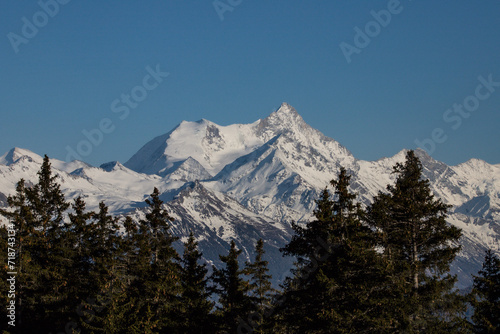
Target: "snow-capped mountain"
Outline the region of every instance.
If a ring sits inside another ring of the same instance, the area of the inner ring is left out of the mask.
[[[218,254],[226,252],[229,240],[235,239],[248,260],[258,237],[265,239],[275,279],[280,281],[291,265],[291,259],[282,257],[278,251],[291,237],[290,222],[310,220],[319,194],[339,172],[340,165],[344,167],[352,174],[352,190],[356,191],[361,202],[367,206],[379,191],[384,191],[387,184],[394,182],[392,167],[405,159],[405,149],[392,157],[371,161],[357,160],[345,147],[306,124],[294,108],[284,102],[281,107],[266,118],[253,123],[221,126],[209,121],[183,122],[166,134],[157,137],[145,145],[123,165],[118,162],[104,164],[97,168],[79,161],[65,162],[52,159],[52,165],[66,196],[70,199],[82,194],[91,209],[95,209],[100,201],[105,201],[116,214],[128,213],[138,218],[143,214],[144,200],[157,186],[169,210],[176,219],[172,230],[180,237],[186,237],[191,229],[197,236],[207,261],[218,264]],[[453,272],[459,275],[459,287],[465,287],[471,283],[471,275],[480,269],[486,247],[500,253],[500,165],[490,165],[483,161],[474,159],[456,166],[449,166],[434,159],[421,150],[416,150],[422,162],[425,177],[429,179],[435,195],[453,206],[448,222],[463,229],[462,251],[453,266]],[[16,182],[21,178],[35,183],[42,158],[33,152],[16,148],[0,157],[0,206],[5,204],[6,195],[14,193]]]

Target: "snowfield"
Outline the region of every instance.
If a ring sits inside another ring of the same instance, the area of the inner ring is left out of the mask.
[[[230,241],[234,239],[247,259],[251,256],[256,240],[264,238],[275,283],[282,281],[291,265],[291,259],[282,257],[279,250],[291,237],[290,222],[295,221],[302,222],[310,220],[320,191],[325,188],[343,166],[352,174],[351,187],[363,204],[368,205],[376,194],[395,180],[391,168],[398,162],[404,162],[405,149],[394,156],[374,161],[357,160],[343,145],[308,126],[293,107],[284,102],[279,109],[266,118],[253,123],[221,126],[204,119],[196,122],[183,122],[171,131],[148,142],[124,164],[117,162],[106,163],[97,168],[80,161],[67,162],[51,159],[53,170],[68,200],[82,195],[90,210],[96,209],[102,200],[118,215],[129,214],[139,220],[143,212],[144,200],[157,186],[169,211],[175,219],[172,231],[183,239],[193,230],[199,241],[206,260],[210,263],[219,264],[218,255],[226,252]],[[458,287],[465,288],[471,284],[471,274],[477,273],[481,266],[485,250],[489,248],[500,254],[500,165],[491,165],[476,158],[455,166],[449,166],[434,159],[421,150],[416,150],[424,168],[424,176],[430,180],[432,189],[436,196],[452,206],[447,222],[463,229],[462,250],[451,270],[459,276]],[[14,148],[0,157],[0,206],[6,206],[6,197],[15,192],[16,183],[22,178],[34,184],[43,158],[29,150]]]

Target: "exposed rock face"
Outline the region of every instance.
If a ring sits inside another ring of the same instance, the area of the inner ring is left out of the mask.
[[[107,163],[98,168],[76,161],[68,163],[56,160],[50,160],[67,198],[83,196],[90,210],[95,208],[104,200],[115,214],[129,213],[138,218],[143,214],[144,200],[157,186],[169,210],[176,219],[172,230],[180,237],[186,237],[193,229],[208,262],[218,264],[218,254],[226,253],[230,240],[234,239],[243,250],[245,259],[249,259],[258,238],[264,239],[275,282],[280,281],[291,266],[292,259],[282,257],[278,250],[291,238],[290,221],[310,221],[319,193],[338,172],[341,165],[352,174],[351,189],[358,194],[358,200],[367,206],[379,191],[384,191],[387,184],[394,182],[392,167],[405,159],[405,149],[392,157],[373,161],[357,160],[345,147],[306,124],[294,108],[284,102],[281,107],[266,118],[253,123],[221,126],[206,120],[195,122],[183,122],[171,131],[150,141],[122,166],[119,162]],[[434,194],[452,207],[447,221],[463,230],[462,249],[452,268],[459,277],[459,287],[470,286],[471,276],[480,269],[487,247],[500,253],[500,165],[491,165],[481,160],[473,159],[457,166],[449,166],[432,158],[423,151],[416,151],[423,165],[425,177],[429,179]],[[33,152],[16,148],[0,157],[0,206],[6,206],[6,196],[15,192],[15,185],[22,177],[28,183],[36,181],[42,158]]]

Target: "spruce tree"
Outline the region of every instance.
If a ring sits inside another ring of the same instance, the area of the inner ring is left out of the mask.
[[[155,188],[150,198],[145,201],[149,207],[144,219],[139,222],[139,228],[137,240],[137,246],[138,250],[134,272],[135,279],[131,286],[132,298],[136,298],[139,303],[139,314],[144,322],[141,328],[156,328],[160,331],[167,331],[175,329],[178,325],[175,315],[179,308],[178,297],[180,293],[179,279],[180,275],[179,257],[173,245],[177,238],[170,233],[170,222],[173,220],[163,208],[163,203],[159,197],[159,190]]]
[[[13,271],[9,269],[9,261],[8,263],[9,252],[13,248],[15,254],[17,248],[16,245],[11,243],[11,248],[9,245],[9,234],[5,226],[0,226],[0,302],[3,306],[0,310],[0,316],[2,320],[2,327],[7,328],[8,321],[11,320],[7,317],[8,313],[7,308],[11,299],[9,297],[10,283],[6,280],[10,278],[7,273]],[[14,259],[15,263],[17,262],[16,255],[14,255]],[[10,328],[14,330],[14,327]]]
[[[30,188],[26,188],[26,196],[32,208],[36,219],[44,234],[48,236],[53,233],[49,238],[51,242],[55,242],[60,234],[65,211],[69,208],[70,204],[66,202],[63,194],[57,181],[57,175],[53,175],[49,158],[45,154],[42,165],[38,173],[38,183]]]
[[[200,334],[213,332],[213,321],[211,313],[214,304],[209,300],[210,294],[208,287],[208,279],[207,275],[208,271],[205,264],[199,264],[202,258],[202,254],[198,249],[198,243],[195,239],[192,230],[188,239],[184,244],[184,252],[181,261],[181,265],[180,282],[182,290],[180,297],[180,306],[181,304],[179,327],[179,333],[187,333]]]
[[[138,224],[133,221],[131,217],[127,216],[123,224],[125,230],[123,235],[121,244],[123,257],[122,256],[121,271],[127,288],[126,297],[121,308],[123,310],[124,318],[122,322],[122,327],[127,329],[126,333],[137,334],[141,334],[144,325],[150,323],[153,319],[152,312],[144,314],[144,305],[147,304],[143,294],[141,294],[141,289],[144,283],[144,279],[143,270],[148,270],[148,258],[150,253],[146,251],[145,242],[148,242],[141,233]]]
[[[16,194],[8,197],[8,210],[0,210],[0,214],[7,218],[9,223],[14,225],[16,242],[15,248],[17,253],[16,260],[17,269],[16,286],[17,318],[16,330],[28,332],[35,330],[37,322],[41,321],[41,315],[36,313],[35,303],[38,298],[36,291],[39,282],[40,264],[32,260],[32,255],[36,250],[35,243],[37,238],[41,237],[40,232],[36,229],[36,225],[33,214],[26,196],[26,191],[25,182],[22,178],[16,185]]]
[[[472,318],[474,325],[474,332],[484,334],[500,333],[500,258],[494,254],[490,249],[486,253],[482,269],[474,279],[473,289],[471,294],[474,311]]]
[[[52,330],[56,328],[63,328],[70,316],[75,311],[70,309],[68,300],[72,297],[69,293],[67,276],[69,276],[68,270],[71,266],[72,255],[66,226],[63,219],[70,204],[66,202],[57,180],[57,175],[53,175],[49,158],[45,155],[42,165],[38,173],[38,183],[31,188],[26,188],[26,196],[33,214],[36,226],[40,233],[35,242],[35,250],[32,254],[32,260],[40,265],[39,283],[36,287],[40,301],[37,305],[37,312],[44,318],[38,328],[46,328]]]
[[[240,269],[239,265],[238,258],[242,251],[236,248],[236,244],[233,239],[230,244],[230,249],[227,256],[219,255],[220,260],[224,263],[224,268],[218,269],[214,267],[212,279],[215,284],[214,290],[218,296],[220,305],[217,313],[219,320],[219,328],[230,333],[237,333],[239,327],[248,316],[252,310],[252,306],[251,301],[247,294],[249,288],[248,283],[243,276],[244,272]]]
[[[91,242],[93,238],[91,220],[95,212],[90,211],[86,211],[86,204],[81,197],[77,197],[73,202],[72,207],[72,212],[69,213],[69,220],[67,238],[69,243],[72,247],[72,258],[68,274],[68,289],[69,293],[72,297],[69,301],[70,310],[81,310],[82,306],[89,297],[94,295],[95,291],[94,281],[92,277],[92,246]],[[77,312],[67,321],[71,320],[79,324],[81,320]]]
[[[72,298],[68,288],[68,271],[71,266],[72,252],[69,240],[67,227],[64,223],[65,212],[70,205],[65,200],[57,180],[57,176],[52,174],[50,159],[46,155],[38,174],[38,183],[31,187],[25,187],[23,179],[17,184],[16,195],[9,197],[8,201],[9,207],[14,211],[4,212],[9,219],[14,222],[19,233],[19,291],[19,313],[22,320],[21,331],[51,331],[64,325],[73,312],[70,308]]]
[[[389,207],[390,195],[380,192],[374,199],[374,202],[367,209],[367,213],[365,222],[372,228],[375,245],[378,250],[378,258],[381,269],[381,280],[378,289],[380,291],[378,303],[380,311],[385,313],[390,321],[386,323],[388,332],[397,332],[408,327],[410,314],[412,313],[412,305],[409,295],[410,290],[405,275],[401,274],[408,269],[408,263],[404,261],[396,261],[394,255],[398,247],[397,243],[389,239],[392,235],[388,233],[390,225],[390,209]]]
[[[90,283],[91,290],[83,305],[88,311],[84,314],[83,319],[89,312],[93,315],[83,323],[83,327],[95,331],[100,331],[108,333],[118,333],[117,328],[123,321],[123,312],[119,307],[122,300],[126,298],[126,287],[119,270],[120,250],[120,239],[118,235],[118,219],[108,214],[109,209],[102,201],[99,205],[99,211],[92,215],[92,223],[90,226],[89,254],[91,263],[90,270],[88,274],[91,284]]]
[[[272,276],[269,274],[268,261],[264,261],[264,243],[262,239],[259,239],[256,244],[255,254],[255,258],[253,262],[247,262],[244,271],[245,275],[249,276],[249,292],[250,298],[254,306],[254,311],[246,321],[250,319],[252,323],[250,325],[255,333],[264,333],[264,323],[266,319],[266,311],[270,309],[272,300],[275,295],[276,290],[272,288],[271,281]]]
[[[317,208],[314,212],[316,219],[305,226],[293,225],[295,233],[290,242],[283,250],[285,255],[291,255],[297,258],[296,267],[293,272],[294,276],[286,281],[284,286],[285,290],[279,307],[280,319],[285,330],[295,333],[369,333],[384,332],[390,321],[380,308],[378,302],[381,292],[380,283],[384,278],[374,246],[373,232],[363,222],[364,212],[359,203],[355,203],[356,195],[348,191],[350,177],[345,169],[341,168],[338,179],[330,181],[334,189],[333,198],[325,188],[317,202]]]
[[[387,186],[388,194],[379,194],[374,200],[368,220],[372,227],[379,231],[379,246],[383,248],[385,258],[391,271],[391,282],[396,295],[404,295],[398,316],[405,315],[399,319],[401,328],[409,332],[427,331],[425,332],[459,331],[466,327],[463,317],[465,307],[463,300],[453,288],[457,278],[449,274],[450,265],[460,249],[458,242],[462,230],[448,224],[446,220],[449,207],[440,200],[435,198],[430,189],[429,181],[422,178],[422,165],[413,151],[408,151],[405,162],[396,164],[393,169],[396,176],[395,184]]]
[[[93,276],[92,278],[97,289],[102,293],[104,293],[103,289],[110,280],[114,278],[113,274],[116,270],[118,255],[119,240],[118,233],[118,219],[108,214],[109,209],[104,202],[99,202],[99,212],[94,213],[93,218],[94,221],[92,225],[90,248],[91,250],[90,254],[93,265],[91,271]]]
[[[131,217],[126,216],[123,223],[124,233],[121,235],[119,251],[117,255],[118,259],[116,269],[118,278],[114,283],[115,297],[111,302],[114,304],[110,306],[114,311],[116,322],[115,328],[117,333],[141,334],[141,328],[143,315],[140,314],[141,297],[134,293],[133,284],[137,277],[138,242],[139,237],[137,224],[133,221]]]

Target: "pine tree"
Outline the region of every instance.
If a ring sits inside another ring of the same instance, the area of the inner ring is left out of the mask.
[[[131,286],[131,297],[137,299],[139,309],[138,314],[144,317],[144,327],[156,328],[160,331],[174,330],[178,325],[175,315],[179,308],[178,297],[180,293],[179,279],[180,275],[179,256],[172,244],[179,238],[172,236],[169,230],[172,219],[162,207],[164,203],[160,200],[158,188],[154,188],[150,198],[145,201],[149,207],[145,219],[140,221],[137,242],[138,251],[134,271],[135,278]]]
[[[140,314],[141,297],[134,293],[132,282],[137,279],[136,273],[138,254],[138,241],[139,237],[137,224],[133,221],[131,217],[126,216],[123,225],[125,230],[120,239],[120,247],[117,256],[116,275],[117,279],[114,283],[114,297],[111,301],[111,306],[114,316],[114,325],[116,333],[125,333],[138,334],[143,332],[140,329],[143,324],[144,314]]]
[[[436,200],[432,194],[428,180],[422,178],[422,165],[413,151],[408,151],[405,162],[396,164],[394,168],[396,179],[395,185],[387,186],[388,194],[379,194],[374,200],[368,220],[372,227],[379,231],[379,245],[384,249],[384,256],[392,273],[391,280],[396,295],[404,295],[398,314],[401,327],[409,332],[420,331],[432,332],[451,331],[458,331],[466,326],[462,316],[465,311],[463,300],[453,288],[457,278],[449,274],[450,265],[461,247],[457,245],[461,234],[461,230],[446,223],[448,206],[440,200]]]
[[[32,254],[35,250],[35,240],[40,237],[40,233],[36,228],[36,224],[34,220],[33,214],[26,196],[26,191],[25,182],[22,178],[16,185],[16,194],[8,197],[8,206],[10,210],[0,210],[0,214],[7,218],[10,224],[14,225],[16,243],[15,248],[17,253],[16,260],[17,269],[16,286],[17,315],[18,323],[16,326],[19,331],[30,332],[36,328],[36,323],[40,321],[40,315],[36,313],[35,304],[37,299],[36,288],[38,285],[40,268],[39,263],[32,261]]]
[[[99,205],[99,211],[92,215],[92,223],[90,226],[88,246],[91,265],[88,275],[91,283],[88,298],[82,303],[86,310],[82,320],[87,320],[82,323],[84,328],[107,333],[118,333],[117,328],[123,320],[123,312],[119,307],[126,297],[126,286],[119,270],[120,250],[120,239],[118,235],[118,219],[108,214],[109,209],[102,201]],[[92,314],[89,320],[84,318],[88,313]]]
[[[68,301],[69,310],[77,310],[81,313],[81,308],[88,298],[94,295],[95,291],[95,283],[92,277],[92,248],[91,241],[93,237],[92,232],[91,218],[94,216],[94,212],[86,212],[86,204],[81,197],[77,197],[72,204],[72,212],[68,213],[69,219],[69,223],[67,227],[68,232],[66,238],[72,249],[72,257],[70,267],[67,272],[68,292],[71,297]],[[70,320],[78,324],[81,320],[78,312],[74,312],[73,317],[65,320],[69,322]]]
[[[155,326],[159,323],[150,307],[148,308],[146,296],[142,292],[150,265],[149,259],[151,254],[147,244],[148,240],[146,235],[142,235],[138,225],[133,220],[128,215],[123,223],[124,233],[121,237],[121,247],[119,268],[120,278],[120,282],[124,283],[126,288],[125,295],[120,298],[121,306],[118,306],[123,317],[119,327],[119,333],[141,334],[149,326]]]
[[[38,174],[38,183],[31,187],[25,187],[23,179],[18,183],[15,196],[10,196],[8,200],[9,207],[14,211],[3,212],[15,224],[19,234],[19,294],[19,305],[22,331],[49,331],[63,326],[72,312],[67,279],[72,257],[71,246],[67,237],[68,232],[63,220],[65,213],[69,206],[65,200],[59,185],[56,180],[57,176],[52,175],[50,160],[46,155]]]
[[[230,249],[227,256],[219,255],[220,260],[224,263],[225,267],[220,269],[214,267],[212,279],[216,285],[214,291],[218,294],[220,306],[217,313],[219,318],[219,328],[230,333],[236,333],[238,328],[252,311],[252,306],[251,301],[247,294],[249,288],[248,283],[243,277],[244,272],[240,269],[239,265],[238,258],[242,251],[236,248],[236,244],[233,239],[230,244]]]
[[[326,188],[317,202],[317,208],[314,212],[316,219],[305,226],[293,225],[295,234],[289,244],[282,250],[284,254],[297,257],[296,267],[293,272],[294,276],[286,281],[284,286],[285,290],[279,308],[280,317],[286,330],[295,333],[370,333],[383,332],[389,321],[378,305],[381,291],[378,287],[384,278],[374,246],[373,232],[363,223],[364,212],[359,204],[354,202],[357,196],[348,190],[350,177],[342,167],[337,180],[330,181],[334,189],[333,200]]]
[[[122,264],[125,275],[126,282],[129,287],[134,276],[134,266],[136,262],[138,255],[138,225],[134,222],[130,216],[126,216],[123,225],[125,231],[122,237],[121,245],[123,256]]]
[[[0,316],[2,320],[2,327],[8,327],[7,325],[10,320],[7,316],[8,312],[7,307],[11,305],[9,303],[12,298],[9,298],[10,288],[10,283],[6,280],[11,278],[7,273],[13,271],[9,269],[9,261],[8,263],[9,252],[17,249],[15,242],[16,239],[13,239],[14,245],[11,241],[9,246],[9,234],[5,226],[0,226],[0,302],[3,306],[0,310]],[[14,263],[17,262],[14,254]]]
[[[92,225],[90,248],[91,250],[90,254],[93,265],[91,271],[93,275],[92,279],[99,290],[106,286],[108,282],[114,278],[113,272],[116,272],[119,242],[118,231],[118,219],[108,214],[109,209],[104,202],[99,202],[99,211],[92,216],[94,221]]]
[[[388,239],[392,236],[388,233],[390,225],[390,209],[389,207],[390,195],[380,192],[374,199],[374,202],[367,209],[367,213],[365,221],[372,229],[377,252],[381,276],[381,280],[378,287],[379,293],[378,305],[380,312],[386,314],[386,318],[390,320],[385,324],[388,333],[397,332],[408,327],[409,317],[412,311],[411,304],[409,297],[409,289],[406,278],[401,273],[408,269],[408,264],[403,261],[395,261],[393,254],[397,251],[398,244],[392,240]]]
[[[32,208],[37,221],[43,232],[51,242],[56,242],[57,238],[61,232],[61,225],[63,222],[65,211],[69,208],[70,204],[66,202],[63,194],[57,181],[57,175],[53,175],[49,158],[45,154],[42,165],[38,173],[38,183],[31,188],[26,188],[26,196]]]
[[[254,262],[247,262],[244,271],[245,275],[249,276],[249,294],[255,310],[245,321],[251,320],[251,326],[255,333],[264,333],[264,323],[266,319],[266,311],[273,306],[270,305],[275,294],[276,290],[272,288],[271,281],[272,276],[269,273],[268,262],[263,259],[265,253],[263,240],[259,239],[256,245]]]
[[[68,307],[70,296],[67,282],[68,270],[71,266],[71,246],[67,237],[67,230],[63,220],[66,211],[70,204],[66,202],[57,180],[57,175],[53,175],[49,158],[45,155],[42,165],[38,173],[38,183],[31,188],[26,188],[26,196],[34,218],[38,234],[34,241],[34,250],[31,255],[34,262],[38,264],[40,271],[38,275],[37,294],[41,301],[36,304],[37,309],[36,313],[44,318],[38,326],[38,330],[45,328],[52,330],[56,328],[63,328],[73,311]]]
[[[484,334],[500,333],[500,258],[494,254],[490,249],[486,253],[482,269],[478,274],[478,276],[474,276],[474,283],[471,295],[474,312],[472,319],[474,323],[474,332]]]
[[[190,232],[189,238],[184,244],[184,252],[181,261],[181,267],[180,280],[182,291],[180,298],[181,309],[180,314],[180,324],[179,333],[187,333],[200,334],[213,332],[213,321],[211,311],[214,305],[209,299],[210,295],[208,287],[208,279],[207,275],[208,271],[205,264],[200,264],[202,254],[198,249],[198,244],[194,237],[193,232]]]

